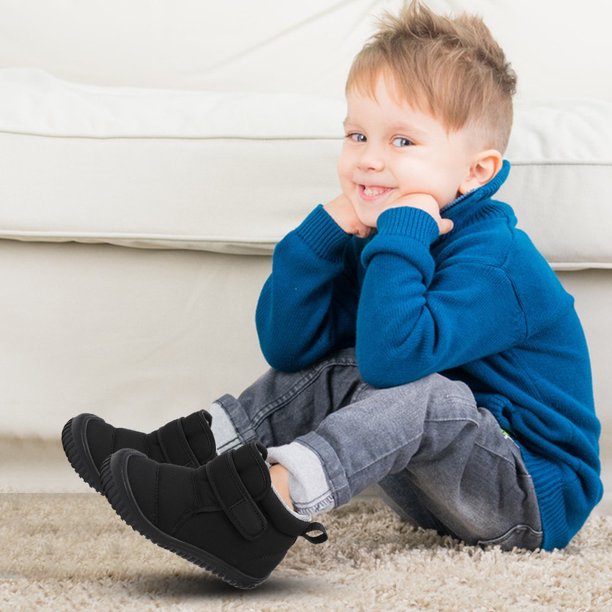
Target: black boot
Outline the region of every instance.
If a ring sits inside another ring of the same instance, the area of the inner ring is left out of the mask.
[[[65,453],[72,466],[82,479],[98,492],[103,493],[100,477],[100,469],[104,460],[115,451],[124,448],[136,449],[159,462],[194,467],[202,465],[217,455],[215,442],[210,426],[212,419],[208,412],[200,410],[188,416],[171,421],[154,432],[147,434],[132,430],[114,427],[95,415],[91,414],[81,414],[68,421],[62,430],[62,442]]]
[[[235,587],[249,589],[263,582],[281,561],[300,535],[314,544],[326,541],[327,535],[324,526],[298,518],[285,507],[272,488],[268,467],[265,462],[266,448],[256,442],[251,443],[220,455],[202,467],[194,469],[158,463],[133,450],[120,450],[106,460],[102,468],[102,480],[107,498],[120,517],[134,529],[155,543],[212,572]],[[309,534],[314,531],[321,532],[316,537]]]

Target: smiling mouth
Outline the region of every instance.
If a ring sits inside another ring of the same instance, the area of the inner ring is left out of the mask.
[[[359,191],[361,198],[365,200],[370,202],[375,201],[385,196],[392,191],[392,188],[385,187],[381,186],[371,186],[359,185]]]

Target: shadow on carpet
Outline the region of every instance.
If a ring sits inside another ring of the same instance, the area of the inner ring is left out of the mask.
[[[327,544],[315,547],[300,538],[268,581],[252,592],[238,591],[186,561],[144,539],[119,520],[104,498],[96,494],[0,494],[0,610],[68,610],[73,609],[168,610],[428,610],[612,610],[612,516],[593,516],[566,550],[551,552],[503,552],[497,548],[482,549],[406,525],[378,499],[358,499],[324,517],[330,538]]]

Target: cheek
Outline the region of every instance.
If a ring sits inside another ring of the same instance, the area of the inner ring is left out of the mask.
[[[447,163],[444,158],[421,160],[417,163],[403,164],[401,168],[397,168],[397,176],[401,177],[401,188],[408,193],[421,192],[431,194],[442,207],[455,199],[457,185],[455,181],[456,169]]]
[[[338,160],[337,167],[337,171],[340,182],[343,187],[351,183],[352,170],[352,166],[346,156],[341,154]]]
[[[438,184],[435,178],[435,170],[433,173],[430,166],[419,161],[419,163],[408,163],[404,162],[395,166],[393,173],[400,189],[406,193],[429,192]]]
[[[350,161],[349,156],[344,148],[343,149],[338,157],[337,168],[338,174],[341,176],[347,174],[350,168]]]
[[[453,201],[458,197],[458,189],[459,185],[456,183],[451,181],[447,181],[441,185],[438,191],[436,198],[440,207],[446,206]]]

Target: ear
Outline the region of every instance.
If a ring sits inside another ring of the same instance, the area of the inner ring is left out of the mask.
[[[470,166],[467,174],[464,180],[460,185],[458,190],[462,194],[466,193],[487,183],[495,176],[502,167],[503,159],[501,153],[494,149],[489,149],[481,152],[475,157]]]

